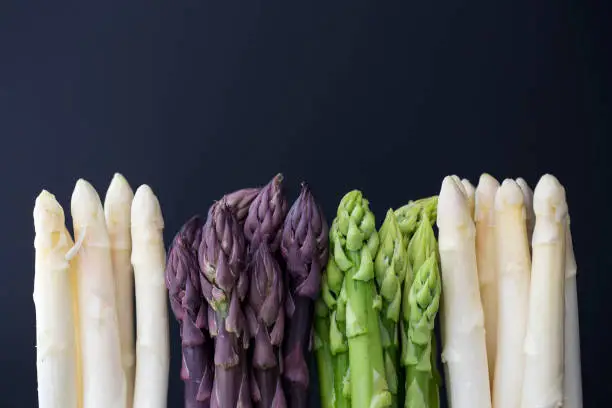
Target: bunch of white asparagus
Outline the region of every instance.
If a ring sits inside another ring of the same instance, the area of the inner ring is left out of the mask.
[[[455,408],[582,408],[582,396],[576,279],[576,268],[570,231],[565,189],[553,175],[543,175],[533,192],[523,179],[505,179],[501,185],[490,175],[483,173],[476,188],[467,180],[450,175],[444,179],[439,196],[437,221],[443,285],[443,297],[441,315],[443,348],[449,407]]]
[[[141,185],[134,194],[124,176],[116,173],[109,186],[103,207],[97,191],[85,180],[78,180],[71,198],[71,212],[75,237],[74,245],[66,226],[63,209],[53,194],[43,190],[37,198],[34,209],[35,253],[34,299],[36,314],[36,331],[38,398],[40,408],[166,408],[169,361],[169,338],[166,288],[164,279],[165,253],[162,234],[164,225],[159,202],[149,186]],[[134,332],[134,291],[136,302],[136,336]]]

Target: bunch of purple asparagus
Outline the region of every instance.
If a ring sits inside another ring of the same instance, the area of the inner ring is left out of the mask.
[[[319,294],[321,271],[327,262],[328,228],[323,213],[306,184],[302,184],[301,194],[288,212],[282,177],[279,173],[265,187],[242,189],[226,195],[209,208],[206,221],[197,216],[191,218],[177,234],[169,251],[166,276],[172,310],[179,324],[182,341],[182,360],[181,377],[185,383],[185,408],[264,408],[307,407],[308,401],[309,374],[306,359],[312,345],[312,320],[314,300]]]

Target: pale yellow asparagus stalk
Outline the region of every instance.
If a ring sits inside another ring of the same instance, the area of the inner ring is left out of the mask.
[[[167,305],[167,291],[165,283],[165,274],[166,256],[163,239],[164,222],[158,200],[149,186],[143,185],[137,189],[133,199],[131,211],[132,263],[134,268],[136,303],[137,336],[136,347],[136,366],[134,400],[133,408],[166,408],[169,364],[169,329]]]
[[[439,233],[439,249],[442,268],[442,278],[444,299],[443,342],[443,360],[447,367],[450,386],[450,403],[453,408],[491,408],[491,404],[483,312],[480,296],[475,247],[475,226],[471,217],[465,189],[456,177],[449,176],[444,179],[439,196],[437,222]]]
[[[506,179],[497,191],[495,199],[496,234],[498,273],[498,339],[494,380],[492,394],[494,408],[520,408],[524,369],[524,346],[528,307],[531,266],[530,252],[525,219],[525,207],[523,194],[518,184],[514,180]]]
[[[570,227],[569,215],[568,217],[566,232],[565,265],[565,289],[564,356],[565,360],[564,369],[564,408],[582,408],[582,387],[581,364],[579,322],[576,278],[577,272],[577,267],[574,253]]]
[[[78,305],[80,325],[80,338],[84,408],[126,408],[126,382],[121,363],[121,352],[110,244],[102,206],[98,193],[87,181],[81,179],[76,182],[71,201],[71,211],[76,244],[66,256],[69,260],[74,256],[74,263],[76,267],[78,287]]]
[[[78,358],[77,349],[74,300],[75,292],[70,264],[64,257],[74,244],[65,226],[65,219],[63,209],[52,194],[43,190],[36,200],[33,214],[35,231],[35,269],[33,297],[36,315],[36,337],[38,404],[39,408],[79,408]]]
[[[535,214],[533,208],[533,191],[527,183],[523,178],[517,178],[516,181],[522,191],[524,197],[524,201],[526,212],[526,221],[528,237],[531,246],[531,243],[535,221]]]
[[[562,406],[563,394],[564,358],[563,354],[564,334],[565,235],[567,218],[567,207],[564,189],[553,175],[544,175],[537,184],[534,192],[533,205],[536,218],[532,241],[532,264],[527,329],[525,341],[525,370],[522,393],[522,408],[557,408]]]
[[[471,216],[474,220],[475,210],[475,188],[468,179],[465,178],[461,180],[461,181],[465,190],[466,195],[468,202],[468,204],[470,211]]]
[[[127,407],[132,407],[135,369],[134,322],[133,287],[133,272],[131,262],[131,246],[130,217],[133,192],[126,179],[120,174],[116,173],[113,178],[107,191],[104,204],[104,209],[107,229],[109,234],[115,286],[116,301],[121,345],[121,354],[122,366],[126,380],[126,401]]]
[[[495,361],[497,353],[498,292],[498,283],[497,260],[495,208],[495,196],[499,187],[499,182],[493,177],[486,173],[481,175],[475,193],[475,217],[477,266],[481,299],[484,315],[488,365],[490,385],[493,386],[493,379],[495,371]]]

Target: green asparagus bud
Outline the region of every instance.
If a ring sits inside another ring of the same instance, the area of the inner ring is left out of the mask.
[[[399,208],[395,212],[400,230],[404,236],[407,244],[415,232],[419,224],[423,214],[426,214],[432,226],[437,217],[437,208],[438,196],[433,196],[410,202],[404,206]]]
[[[399,346],[398,323],[401,311],[402,287],[408,263],[407,249],[395,215],[393,210],[389,210],[379,232],[380,240],[380,246],[375,261],[375,268],[377,287],[382,297],[381,330],[381,337],[384,354],[385,370],[389,389],[392,395],[392,407],[397,407],[399,355]]]

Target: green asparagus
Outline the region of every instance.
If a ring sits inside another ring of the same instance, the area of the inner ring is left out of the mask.
[[[369,210],[369,204],[360,191],[354,190],[345,195],[341,201],[330,231],[330,259],[323,277],[322,288],[322,296],[329,311],[330,321],[329,338],[334,368],[334,407],[348,407],[347,397],[352,408],[381,408],[391,406],[392,399],[386,378],[382,348],[379,313],[382,306],[382,300],[378,294],[374,282],[374,259],[380,242],[375,226],[374,214]],[[348,345],[348,362],[345,356]],[[329,380],[325,378],[319,378],[321,382]]]
[[[383,306],[381,317],[381,338],[383,348],[387,382],[392,396],[392,408],[398,407],[398,387],[399,346],[398,323],[401,309],[402,291],[402,284],[404,280],[408,263],[407,249],[395,215],[393,210],[389,210],[379,231],[380,245],[375,261],[376,282],[382,298]]]

